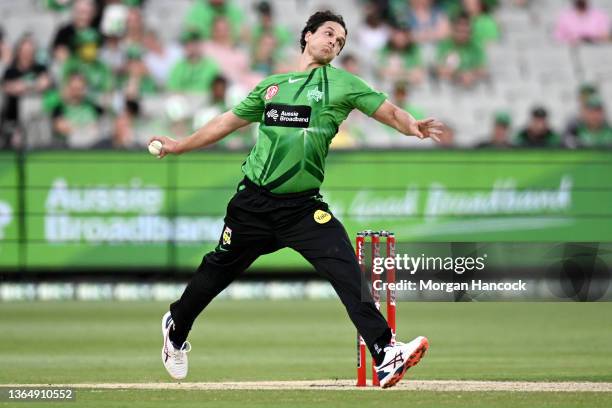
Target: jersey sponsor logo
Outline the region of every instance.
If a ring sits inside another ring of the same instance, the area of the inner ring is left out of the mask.
[[[311,111],[311,107],[306,105],[267,104],[265,108],[264,124],[268,126],[292,127],[299,128],[308,128],[310,123]]]
[[[316,210],[313,216],[313,217],[315,221],[316,222],[320,224],[324,224],[330,221],[332,217],[331,214],[325,211],[321,210]]]
[[[222,239],[223,245],[230,245],[231,243],[232,230],[227,226],[226,226],[224,230],[222,235]]]
[[[266,91],[265,99],[268,100],[272,99],[278,92],[279,88],[277,85],[273,85],[269,87],[268,87]]]
[[[319,89],[311,89],[307,94],[307,99],[310,101],[314,101],[318,102],[323,99],[324,94],[323,92],[318,90]]]
[[[270,118],[275,121],[277,121],[279,116],[278,111],[275,109],[271,109],[266,113],[266,117],[269,118]]]
[[[302,80],[305,78],[299,78],[293,79],[295,78],[289,78],[288,83],[291,84]]]

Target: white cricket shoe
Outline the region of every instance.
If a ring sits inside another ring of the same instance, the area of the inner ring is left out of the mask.
[[[167,371],[172,378],[180,380],[186,377],[188,370],[188,359],[187,354],[191,349],[191,345],[186,340],[178,350],[169,339],[169,331],[174,325],[170,311],[169,311],[162,317],[162,325],[163,345],[161,353],[162,361]]]
[[[393,386],[401,380],[407,370],[417,364],[421,359],[430,346],[427,337],[420,336],[408,343],[402,343],[398,342],[394,345],[385,346],[385,357],[383,361],[380,365],[375,367],[380,386],[382,388],[388,388]]]

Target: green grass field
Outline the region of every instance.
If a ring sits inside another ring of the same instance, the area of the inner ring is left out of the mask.
[[[430,338],[431,349],[420,365],[409,371],[405,379],[556,381],[612,382],[612,303],[401,303],[398,309],[398,338],[404,341],[422,333]],[[157,383],[169,381],[159,358],[161,344],[160,319],[168,305],[160,303],[35,302],[31,303],[0,303],[0,316],[0,384],[31,383]],[[191,344],[189,382],[346,379],[355,377],[355,332],[338,301],[237,301],[221,300],[213,303],[199,318],[190,338]],[[88,407],[108,406],[153,407],[182,406],[248,407],[265,406],[387,406],[380,404],[422,407],[601,407],[612,407],[612,393],[490,392],[371,391],[257,390],[207,391],[165,390],[77,390],[77,403],[52,403],[51,406]]]

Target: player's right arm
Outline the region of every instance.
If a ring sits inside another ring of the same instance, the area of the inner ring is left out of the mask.
[[[179,141],[166,137],[154,137],[149,140],[149,144],[156,139],[162,143],[162,148],[159,157],[162,158],[168,154],[180,154],[210,145],[220,140],[234,131],[251,123],[260,121],[264,110],[264,103],[263,96],[270,84],[271,80],[267,79],[260,82],[249,94],[245,99],[231,110],[224,113],[216,117],[187,138]]]
[[[169,154],[180,154],[208,146],[220,140],[234,131],[251,123],[248,121],[237,116],[232,111],[228,111],[214,118],[185,139],[178,141],[168,137],[162,136],[157,136],[150,138],[149,143],[158,139],[162,144],[162,148],[159,157],[162,158]]]

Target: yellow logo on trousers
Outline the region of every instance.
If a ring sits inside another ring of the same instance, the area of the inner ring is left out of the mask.
[[[224,230],[222,235],[222,239],[223,245],[227,245],[231,244],[231,242],[232,230],[228,227],[226,226]]]
[[[313,217],[315,221],[316,222],[320,224],[324,224],[330,221],[332,217],[329,213],[322,210],[316,210]]]

